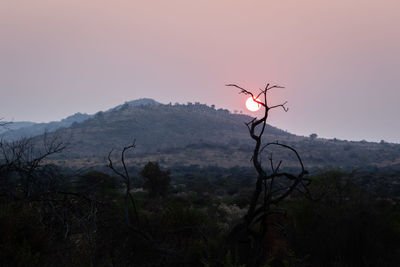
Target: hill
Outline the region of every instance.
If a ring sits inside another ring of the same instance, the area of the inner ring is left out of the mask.
[[[105,158],[112,149],[119,151],[135,139],[137,145],[135,151],[126,157],[129,164],[140,166],[151,160],[157,160],[165,167],[178,166],[191,166],[195,167],[208,166],[232,167],[236,166],[251,167],[250,161],[253,145],[244,122],[249,122],[252,118],[246,115],[231,113],[227,110],[213,108],[199,103],[183,105],[179,104],[171,105],[165,105],[150,101],[144,104],[139,102],[129,102],[104,112],[99,112],[84,121],[73,123],[69,128],[61,128],[52,133],[68,141],[69,147],[64,153],[54,158],[55,163],[77,167],[98,166],[104,166],[106,162]],[[299,152],[308,168],[336,168],[353,169],[369,167],[394,167],[400,165],[400,145],[385,143],[358,142],[332,139],[311,138],[294,135],[268,125],[264,137],[265,142],[271,142],[278,141],[293,146]],[[296,162],[293,156],[285,151],[266,151],[262,158],[266,163],[272,152],[274,159],[284,159],[283,167],[291,168],[296,166]],[[42,137],[36,137],[37,141]]]
[[[13,122],[4,121],[0,121],[0,123],[5,124],[5,127],[0,127],[0,134],[2,134],[8,131],[13,130],[17,130],[21,128],[29,127],[34,125],[37,123],[25,121]]]
[[[9,124],[10,126],[1,133],[4,139],[10,141],[14,141],[23,138],[28,138],[36,136],[41,135],[45,132],[53,132],[58,129],[68,127],[75,123],[82,122],[86,120],[91,117],[91,115],[79,113],[70,116],[60,121],[55,121],[47,123],[42,123],[24,122],[26,123],[18,122],[14,122]]]
[[[137,146],[136,152],[141,155],[164,152],[173,152],[195,144],[207,147],[236,146],[249,143],[247,130],[243,123],[251,119],[249,116],[229,113],[229,110],[216,109],[198,103],[186,105],[163,105],[159,104],[134,106],[127,105],[105,112],[98,112],[91,118],[81,123],[74,123],[71,127],[57,130],[54,134],[69,138],[70,147],[67,152],[68,158],[95,157],[104,157],[113,148],[120,148],[130,143],[135,139]],[[269,125],[266,130],[266,134],[275,137],[292,135]]]
[[[11,122],[5,127],[0,127],[0,133],[4,139],[10,141],[14,141],[23,138],[28,138],[36,136],[41,135],[46,132],[53,132],[61,128],[65,128],[69,127],[74,123],[79,123],[84,121],[94,116],[93,115],[83,114],[78,112],[59,121],[54,121],[47,123],[23,122]],[[118,110],[127,106],[131,106],[132,107],[136,106],[149,105],[156,105],[161,104],[156,101],[152,99],[146,98],[134,100],[132,101],[128,101],[121,105],[119,105],[106,111],[106,112],[110,112]]]

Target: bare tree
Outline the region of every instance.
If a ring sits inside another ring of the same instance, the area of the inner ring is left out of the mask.
[[[133,225],[130,219],[129,212],[128,200],[129,200],[134,210],[135,215],[137,222],[137,224],[139,219],[138,215],[135,201],[131,193],[132,185],[132,180],[127,169],[125,161],[125,153],[131,149],[133,149],[136,147],[135,140],[134,140],[131,145],[124,147],[121,153],[121,158],[120,158],[123,169],[123,171],[119,171],[114,165],[112,160],[111,157],[113,150],[110,151],[108,155],[108,167],[116,174],[121,177],[125,185],[125,192],[124,205],[126,222],[131,228]]]
[[[76,178],[75,173],[70,177],[65,174],[61,168],[52,164],[48,164],[47,158],[62,152],[68,145],[56,134],[50,134],[44,133],[42,143],[39,138],[26,138],[15,141],[0,140],[0,204],[5,213],[28,209],[36,215],[48,235],[49,240],[63,240],[53,250],[64,253],[80,253],[75,251],[77,247],[89,249],[90,259],[90,265],[95,265],[96,240],[98,229],[98,214],[103,211],[102,202],[96,199],[96,195],[78,191],[72,185],[71,178]]]
[[[127,225],[134,235],[140,238],[145,241],[154,249],[159,252],[163,254],[176,254],[179,252],[160,246],[160,242],[156,240],[146,231],[142,228],[140,224],[140,220],[137,209],[135,200],[130,190],[133,188],[132,179],[128,171],[125,160],[125,156],[126,152],[136,147],[135,140],[129,145],[124,147],[121,152],[120,159],[122,167],[122,171],[118,170],[115,166],[113,162],[111,157],[113,150],[110,151],[108,155],[108,167],[116,174],[121,177],[125,186],[124,208],[125,212],[125,219]],[[134,224],[132,221],[129,214],[129,203],[131,203],[134,211],[136,221]]]
[[[27,138],[12,142],[0,141],[0,171],[1,177],[0,184],[0,188],[2,195],[6,195],[14,199],[22,199],[25,201],[30,200],[36,193],[40,194],[46,191],[42,187],[43,176],[46,171],[46,166],[42,164],[45,159],[64,150],[66,146],[57,136],[49,137],[45,134],[43,137],[43,143],[42,148],[38,147],[31,138]],[[14,188],[12,190],[9,186],[14,180]],[[10,179],[13,174],[14,178]]]
[[[263,116],[259,119],[255,118],[246,124],[251,137],[255,142],[252,157],[252,163],[258,175],[256,182],[255,189],[251,197],[249,207],[242,223],[233,228],[230,234],[230,240],[237,240],[240,235],[240,242],[247,242],[247,251],[241,255],[241,261],[249,266],[260,266],[266,261],[269,249],[267,244],[265,244],[265,237],[271,226],[269,220],[273,215],[280,214],[284,214],[284,211],[278,208],[278,205],[296,190],[307,193],[307,186],[309,181],[304,176],[309,173],[305,169],[301,158],[298,153],[293,147],[277,142],[273,142],[263,143],[262,137],[266,126],[270,110],[280,108],[287,112],[286,102],[276,105],[269,105],[268,100],[268,92],[273,89],[284,88],[280,86],[267,84],[265,88],[260,90],[259,94],[254,94],[250,91],[243,88],[235,84],[228,84],[225,86],[234,87],[240,90],[238,93],[251,96],[254,101],[261,105],[264,110]],[[282,159],[275,163],[272,152],[266,162],[262,162],[260,155],[273,147],[279,147],[285,149],[294,154],[298,162],[300,171],[297,174],[281,171]],[[273,222],[273,226],[281,229],[285,228],[277,222]]]

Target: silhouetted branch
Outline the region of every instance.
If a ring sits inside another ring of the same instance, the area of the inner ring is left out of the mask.
[[[153,237],[145,231],[142,230],[131,222],[129,215],[128,198],[131,204],[132,204],[137,222],[139,225],[139,218],[134,197],[130,192],[132,188],[131,183],[132,181],[127,168],[125,161],[125,153],[131,149],[136,148],[135,139],[131,145],[124,147],[121,153],[121,158],[120,158],[123,169],[123,172],[119,171],[114,165],[111,156],[113,150],[110,151],[108,155],[108,167],[116,174],[122,178],[126,188],[124,201],[125,217],[128,228],[137,236],[141,238],[147,242],[156,250],[161,253],[166,254],[170,254],[174,255],[180,252],[173,250],[165,248],[159,246],[157,241],[153,239]]]
[[[276,105],[268,105],[267,92],[273,89],[284,88],[281,86],[267,84],[264,89],[260,89],[260,93],[255,96],[252,92],[242,87],[235,84],[229,84],[225,85],[239,89],[239,94],[250,95],[254,101],[264,107],[264,114],[260,119],[254,118],[249,122],[245,124],[248,129],[251,138],[255,141],[255,145],[251,159],[258,174],[255,189],[250,200],[250,204],[244,219],[244,224],[240,224],[231,231],[231,237],[244,229],[254,242],[251,246],[253,249],[253,257],[248,259],[246,263],[250,266],[256,266],[260,265],[265,251],[262,240],[266,233],[268,228],[267,217],[274,213],[271,204],[275,206],[285,199],[300,185],[306,189],[306,185],[303,183],[304,175],[308,174],[304,167],[301,157],[295,149],[290,146],[275,142],[271,142],[261,147],[263,133],[266,127],[266,123],[270,109],[281,108],[287,113],[286,102]],[[277,146],[290,151],[295,154],[296,158],[299,163],[301,171],[297,175],[286,172],[280,172],[282,161],[281,159],[276,167],[274,165],[272,155],[268,158],[271,171],[269,176],[262,166],[261,159],[261,153],[270,146]],[[276,179],[281,179],[285,178],[292,184],[274,190]],[[261,223],[261,231],[258,233],[250,227],[256,223]],[[259,204],[260,193],[264,191],[262,204]],[[279,224],[275,223],[275,227],[282,226]]]
[[[131,179],[128,172],[125,161],[125,154],[128,150],[133,149],[136,147],[135,143],[135,139],[131,145],[124,147],[121,153],[121,162],[123,166],[124,173],[121,172],[116,169],[113,164],[111,157],[113,150],[110,151],[108,155],[108,163],[109,161],[108,167],[112,170],[118,175],[122,178],[126,188],[124,204],[125,208],[125,213],[126,221],[129,226],[132,226],[129,215],[128,200],[129,199],[134,209],[134,211],[137,222],[139,222],[139,217],[137,212],[135,200],[134,199],[130,192],[131,190]]]
[[[281,104],[269,107],[269,109],[272,109],[282,107],[282,109],[286,112],[289,110],[286,106],[285,108],[285,104],[287,104],[287,101],[286,101],[282,104]]]

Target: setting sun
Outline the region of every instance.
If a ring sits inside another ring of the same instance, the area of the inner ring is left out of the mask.
[[[246,106],[248,110],[253,112],[258,111],[261,107],[261,105],[255,101],[254,101],[252,97],[248,98],[246,102]],[[259,101],[261,100],[257,99],[255,100]]]

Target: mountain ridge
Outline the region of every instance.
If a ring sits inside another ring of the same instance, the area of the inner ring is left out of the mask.
[[[208,106],[197,102],[185,104],[161,104],[151,99],[137,99],[92,115],[77,113],[59,122],[63,122],[64,126],[48,132],[46,136],[50,138],[57,136],[69,143],[68,148],[61,154],[54,157],[55,163],[66,164],[83,167],[94,164],[104,165],[106,156],[112,149],[119,150],[136,140],[136,147],[134,152],[127,157],[127,162],[134,164],[142,164],[147,161],[155,160],[166,166],[181,165],[189,166],[194,165],[202,166],[217,165],[226,167],[241,166],[250,166],[250,159],[254,144],[244,123],[249,122],[253,118],[243,114],[234,114],[225,109],[217,109],[213,106]],[[400,145],[387,143],[358,142],[333,139],[313,138],[295,135],[267,124],[264,136],[265,143],[278,141],[292,146],[300,153],[306,165],[315,168],[334,167],[352,169],[368,166],[384,167],[400,165]],[[273,153],[274,159],[283,159],[286,166],[295,167],[296,163],[292,156],[282,151],[269,151],[262,157],[265,162]],[[38,135],[32,139],[41,142],[44,136]]]
[[[94,114],[90,115],[90,114],[78,112],[74,114],[62,119],[59,121],[53,121],[45,123],[39,123],[27,121],[15,122],[10,122],[6,127],[0,128],[0,133],[4,139],[10,141],[14,141],[23,138],[29,138],[40,135],[46,132],[53,132],[61,128],[66,128],[70,126],[74,123],[79,123],[84,121],[96,115]],[[127,106],[155,105],[160,104],[160,103],[150,98],[141,98],[136,100],[126,101],[125,103],[109,109],[105,111],[98,111],[101,112],[111,112]]]

